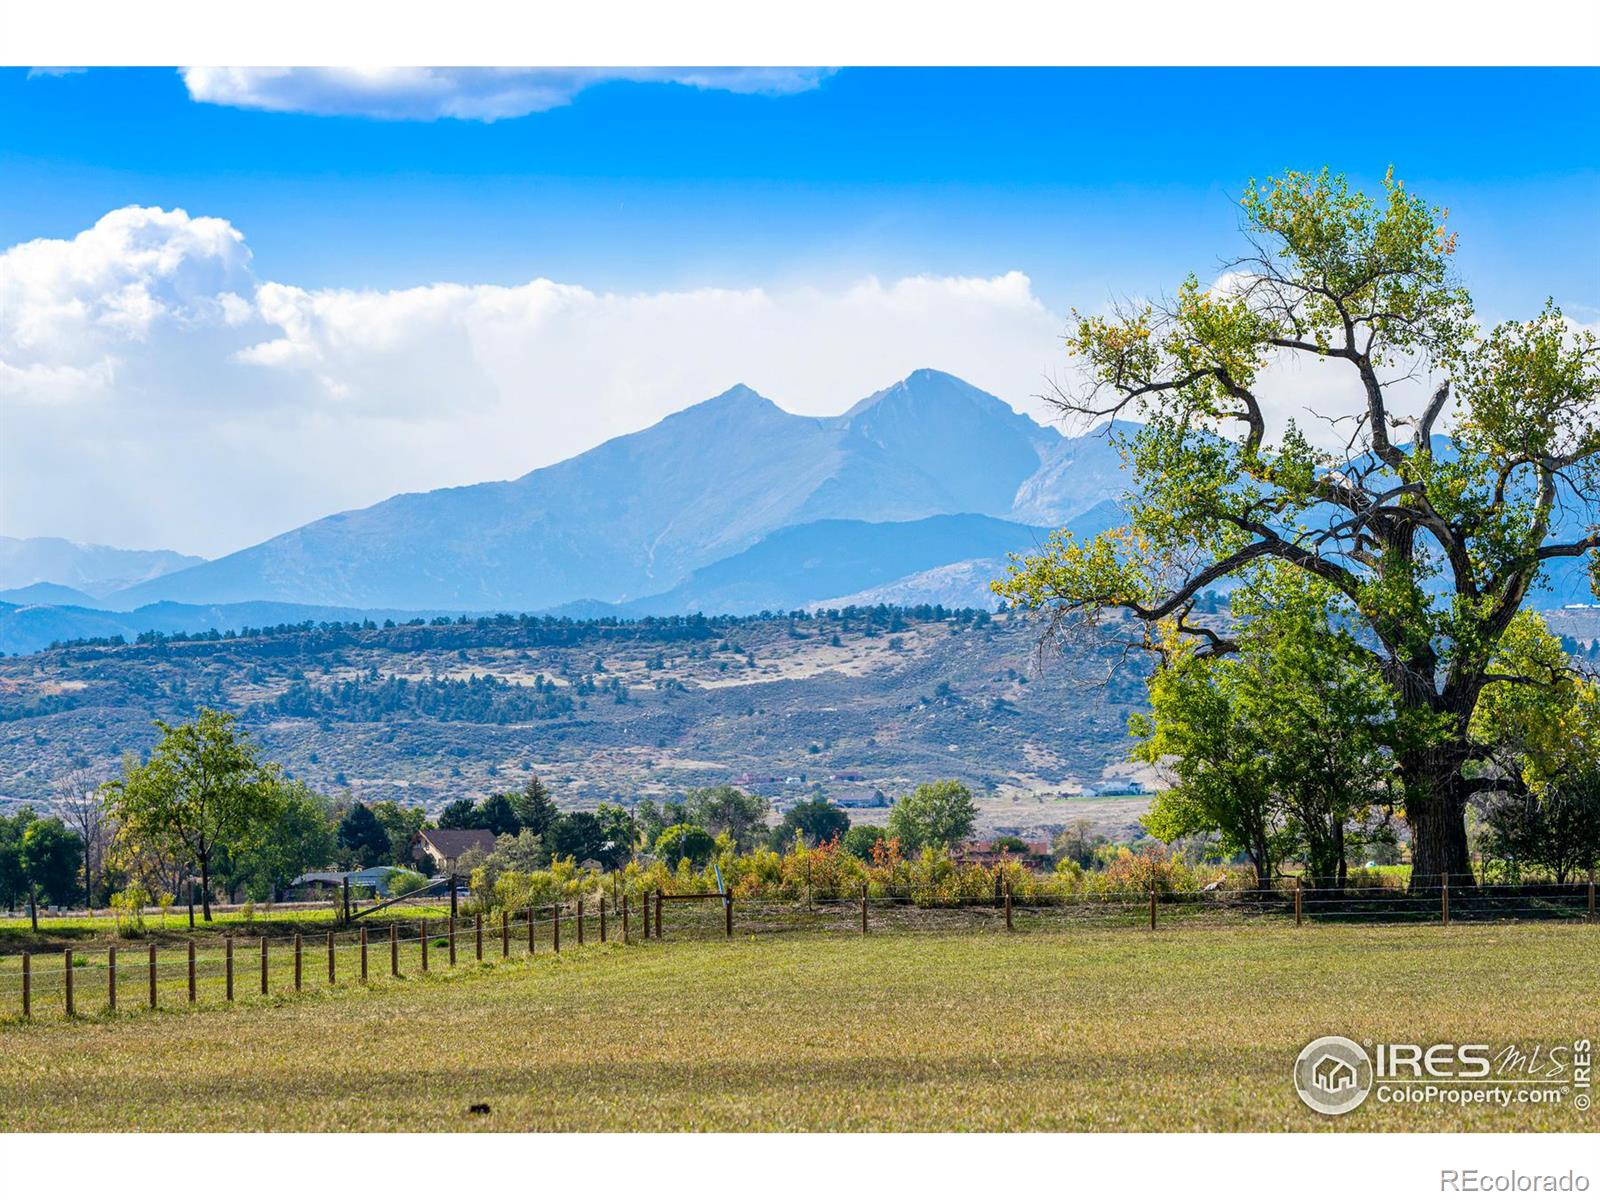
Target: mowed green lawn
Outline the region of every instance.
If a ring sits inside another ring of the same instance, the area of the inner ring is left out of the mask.
[[[0,1127],[15,1130],[998,1130],[1593,1129],[1592,1118],[1571,1107],[1432,1109],[1367,1105],[1346,1118],[1321,1118],[1302,1107],[1289,1084],[1292,1061],[1306,1040],[1331,1032],[1371,1040],[1548,1043],[1592,1035],[1600,929],[1578,925],[1329,928],[1258,925],[1215,928],[1088,928],[1017,933],[805,933],[568,949],[430,977],[340,986],[299,998],[0,1026]]]

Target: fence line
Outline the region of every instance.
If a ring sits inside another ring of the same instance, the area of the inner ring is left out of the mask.
[[[624,944],[718,932],[733,937],[736,908],[747,932],[774,933],[840,926],[867,935],[877,926],[906,932],[977,923],[1009,932],[1098,918],[1159,927],[1208,917],[1277,919],[1328,924],[1354,920],[1414,923],[1550,920],[1592,923],[1596,920],[1594,883],[1481,886],[1453,891],[1446,879],[1433,889],[1307,887],[1299,880],[1292,889],[1178,890],[1061,895],[1002,883],[994,895],[949,897],[922,887],[813,891],[803,899],[756,895],[742,899],[729,892],[666,893],[656,889],[639,895],[645,926],[639,938],[631,936],[632,894],[623,891],[621,907],[608,912],[604,895],[589,924],[602,942],[617,942],[608,932],[607,915],[614,916]],[[307,945],[302,930],[291,935],[242,939],[231,933],[204,943],[192,937],[171,945],[164,959],[156,942],[149,943],[147,955],[118,957],[116,946],[105,947],[104,958],[66,947],[54,967],[41,964],[32,951],[21,954],[15,1013],[27,1021],[48,1010],[83,1016],[101,995],[105,1011],[157,1006],[178,980],[184,980],[187,1006],[199,1003],[202,984],[225,980],[225,1001],[234,1003],[241,948],[246,975],[258,956],[261,994],[284,994],[282,982],[273,988],[272,967],[293,969],[293,991],[305,990]],[[325,946],[311,945],[313,979],[316,955],[325,955],[327,987],[338,988],[340,978],[370,983],[369,930],[378,928],[389,948],[390,978],[430,974],[428,946],[448,947],[450,966],[458,965],[459,937],[470,935],[471,963],[526,961],[539,953],[541,925],[550,953],[560,953],[563,925],[585,945],[585,904],[579,899],[510,910],[474,910],[465,929],[457,918],[396,920],[325,931]],[[713,901],[714,906],[672,904],[674,911],[691,913],[665,928],[662,909],[668,901]],[[485,915],[490,916],[490,952],[485,951]],[[0,959],[0,980],[10,973],[5,959]]]

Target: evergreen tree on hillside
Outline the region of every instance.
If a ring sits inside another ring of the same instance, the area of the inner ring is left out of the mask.
[[[511,799],[513,810],[522,828],[529,830],[543,838],[547,835],[551,825],[560,814],[547,787],[537,775],[531,775],[521,793]]]

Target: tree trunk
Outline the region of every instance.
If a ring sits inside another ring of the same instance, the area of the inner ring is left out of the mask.
[[[1401,758],[1400,767],[1405,789],[1406,818],[1412,832],[1412,891],[1436,891],[1447,879],[1451,887],[1475,887],[1465,827],[1466,787],[1460,771],[1468,753],[1465,743],[1440,746]]]
[[[200,860],[201,876],[203,918],[207,923],[213,920],[210,905],[211,897],[209,883],[208,857],[202,856]]]

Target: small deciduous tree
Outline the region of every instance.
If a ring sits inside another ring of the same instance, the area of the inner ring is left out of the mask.
[[[211,866],[221,850],[245,843],[260,828],[271,824],[279,805],[277,768],[261,760],[255,747],[235,730],[235,716],[202,707],[195,721],[178,726],[156,721],[162,735],[146,762],[131,765],[123,778],[108,785],[108,801],[119,826],[119,838],[134,842],[160,842],[181,848],[200,872],[204,920],[211,920]]]
[[[843,809],[832,804],[819,793],[814,799],[797,803],[786,812],[781,823],[772,832],[770,840],[774,848],[781,850],[793,847],[797,834],[809,845],[817,846],[845,836],[850,828],[850,818]]]
[[[699,826],[691,824],[677,824],[664,829],[656,841],[654,849],[656,856],[666,863],[674,865],[686,858],[696,867],[703,866],[715,853],[716,843],[711,834]]]
[[[957,780],[943,780],[921,785],[909,795],[899,798],[891,809],[887,826],[889,836],[896,839],[904,853],[914,854],[924,848],[950,847],[970,837],[976,821],[977,811],[970,790]]]

